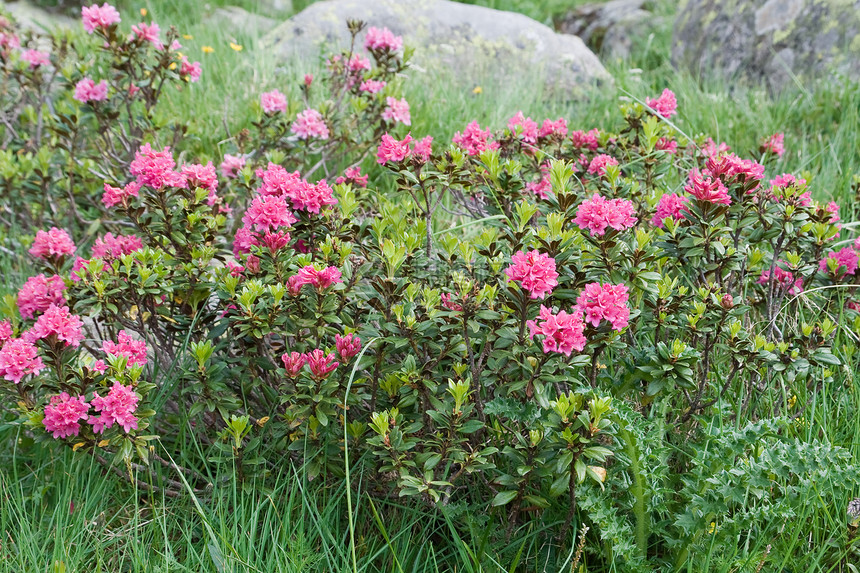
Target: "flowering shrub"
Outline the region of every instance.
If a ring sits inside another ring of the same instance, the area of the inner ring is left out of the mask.
[[[796,318],[805,300],[835,314],[851,315],[837,286],[855,285],[860,245],[841,246],[838,206],[814,203],[803,180],[783,173],[766,184],[769,162],[783,151],[782,137],[767,140],[761,164],[701,138],[689,141],[664,120],[678,112],[674,94],[622,106],[622,119],[612,130],[569,130],[564,118],[536,121],[519,112],[497,132],[471,121],[447,143],[402,134],[411,121],[407,102],[392,95],[396,75],[405,65],[400,37],[350,22],[353,46],[328,60],[328,77],[305,79],[300,107],[277,91],[262,94],[256,132],[220,163],[177,165],[172,148],[147,142],[155,133],[143,128],[124,161],[108,161],[100,204],[118,224],[87,249],[72,242],[84,237],[60,228],[40,229],[29,251],[38,270],[8,305],[16,310],[0,324],[0,387],[34,435],[108,462],[108,453],[150,487],[179,496],[175,483],[157,483],[147,470],[156,436],[169,448],[183,412],[218,462],[230,462],[242,481],[263,480],[280,463],[304,464],[312,478],[336,480],[354,459],[375,471],[370,492],[413,497],[416,503],[489,509],[510,527],[554,513],[561,540],[569,541],[574,520],[592,522],[597,536],[631,564],[660,563],[709,544],[734,544],[750,515],[702,535],[718,512],[742,514],[733,500],[718,499],[705,484],[724,479],[741,488],[764,479],[774,489],[761,514],[793,507],[810,468],[793,465],[770,480],[775,461],[736,435],[710,425],[708,416],[735,402],[748,420],[766,420],[742,431],[786,452],[792,447],[789,395],[806,395],[841,362],[829,348],[838,324],[827,318]],[[117,34],[118,17],[106,6],[84,10],[84,24],[116,53],[139,59],[157,49],[164,81],[184,79],[170,68],[172,34],[161,44],[157,28],[139,26],[127,41]],[[376,193],[354,160],[374,153],[396,185],[392,194]],[[705,500],[706,508],[668,520],[647,503],[651,496],[667,496],[680,508]],[[821,445],[823,455],[845,466],[844,453]],[[204,477],[183,468],[192,486],[204,491]],[[332,99],[313,99],[320,82]],[[660,536],[661,546],[653,551],[648,536]]]

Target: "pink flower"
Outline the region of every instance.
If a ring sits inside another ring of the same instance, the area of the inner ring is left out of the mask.
[[[764,140],[761,146],[761,150],[764,152],[768,152],[773,153],[780,157],[784,154],[784,133],[777,133]]]
[[[772,188],[786,188],[793,185],[799,187],[806,185],[807,181],[802,178],[797,178],[793,175],[789,173],[785,173],[780,175],[779,175],[769,181]]]
[[[494,150],[499,148],[499,142],[490,141],[491,134],[489,128],[483,131],[477,121],[472,121],[462,133],[458,131],[452,139],[453,143],[457,144],[466,151],[471,156],[478,155],[486,150]]]
[[[599,130],[595,128],[587,132],[587,133],[580,130],[575,131],[571,133],[571,138],[574,149],[585,149],[596,150],[599,145],[598,139],[599,135]]]
[[[106,207],[111,208],[119,204],[127,207],[127,199],[139,196],[139,190],[141,185],[136,181],[132,181],[123,188],[114,187],[106,183],[104,185],[104,192],[102,198],[102,202]]]
[[[86,31],[91,34],[97,29],[107,30],[111,26],[121,21],[120,15],[116,8],[106,3],[100,7],[96,4],[88,7],[81,7],[83,25]]]
[[[9,340],[13,338],[13,330],[10,321],[6,320],[4,321],[0,321],[0,349]]]
[[[831,201],[825,208],[826,211],[831,214],[831,219],[830,217],[829,223],[834,224],[838,223],[841,219],[838,213],[841,207],[836,203]]]
[[[12,33],[0,32],[0,50],[4,50],[0,54],[8,55],[8,50],[15,49],[20,47],[20,41],[19,37]]]
[[[313,265],[307,265],[298,271],[297,278],[291,277],[289,284],[290,287],[300,289],[302,285],[309,284],[313,286],[319,291],[339,283],[343,282],[340,270],[336,267],[327,267],[322,270],[317,270]]]
[[[336,179],[336,184],[351,183],[358,187],[365,188],[367,185],[369,175],[361,176],[360,166],[355,166],[348,168],[344,171],[344,175]]]
[[[91,250],[91,257],[98,258],[107,261],[113,260],[132,253],[142,249],[143,245],[141,239],[134,235],[125,236],[121,235],[114,236],[112,233],[107,233],[102,237],[97,238]]]
[[[362,71],[371,69],[371,63],[369,59],[365,56],[361,54],[355,53],[350,59],[347,65],[349,71],[353,73],[357,73]]]
[[[664,219],[669,218],[679,220],[684,218],[684,212],[687,210],[686,205],[689,199],[685,196],[673,193],[665,193],[660,199],[656,207],[655,215],[651,218],[651,223],[660,228],[664,228]]]
[[[79,346],[84,337],[82,331],[83,321],[77,316],[71,313],[68,306],[60,306],[52,304],[37,320],[31,331],[26,336],[32,342],[41,339],[47,339],[54,335],[58,341],[64,342],[66,346]]]
[[[261,105],[265,114],[272,114],[277,112],[286,113],[287,109],[287,101],[286,96],[276,89],[269,92],[265,92],[261,94]]]
[[[97,85],[90,77],[85,77],[77,83],[75,87],[74,98],[82,103],[87,103],[93,101],[103,101],[107,99],[108,86],[106,80],[101,80]]]
[[[332,188],[327,184],[325,180],[320,180],[316,185],[312,185],[304,181],[299,185],[293,187],[287,191],[286,196],[291,200],[293,209],[298,210],[304,210],[310,213],[318,214],[324,206],[337,204],[337,199],[334,198]]]
[[[535,144],[538,136],[538,124],[529,117],[525,118],[522,111],[518,111],[515,115],[508,120],[508,128],[513,135],[517,135],[518,129],[520,129],[518,137],[527,143]]]
[[[305,74],[304,79],[303,79],[305,87],[310,87],[314,79],[314,75],[312,74]]]
[[[263,232],[267,232],[271,230],[276,230],[280,227],[291,227],[297,220],[289,208],[284,197],[260,195],[254,198],[243,219],[243,223],[246,227],[253,228],[258,231]]]
[[[293,378],[299,375],[306,361],[305,355],[297,352],[283,354],[281,358],[288,377]]]
[[[384,89],[386,85],[387,85],[385,81],[373,80],[365,80],[360,84],[359,89],[360,91],[372,94],[378,93]]]
[[[579,205],[574,223],[584,230],[589,230],[592,236],[603,236],[608,226],[620,232],[636,224],[635,209],[631,201],[618,198],[609,200],[596,193],[590,198]]]
[[[186,56],[182,56],[180,63],[180,70],[179,72],[182,77],[193,83],[197,82],[200,78],[202,74],[202,64],[198,61],[191,63]]]
[[[544,298],[558,285],[555,260],[547,255],[540,253],[537,249],[529,252],[519,251],[512,256],[512,265],[507,268],[505,272],[509,280],[519,282],[524,289],[528,291],[531,299]]]
[[[325,354],[321,349],[316,349],[311,352],[305,354],[305,360],[309,367],[313,378],[320,380],[324,379],[340,365],[335,359],[334,353]]]
[[[426,136],[419,140],[415,140],[412,152],[412,156],[417,158],[422,162],[427,162],[432,154],[432,143],[433,139],[432,136]]]
[[[29,319],[38,313],[44,312],[53,304],[61,305],[67,303],[62,293],[66,287],[62,278],[57,275],[46,277],[43,273],[27,279],[18,294],[17,303],[22,318]]]
[[[129,166],[130,173],[136,177],[139,184],[158,189],[164,187],[186,188],[185,177],[178,173],[174,172],[175,163],[169,146],[160,151],[154,151],[148,142],[135,153],[135,158]]]
[[[662,137],[658,139],[655,145],[655,149],[658,150],[663,151],[669,154],[676,154],[678,145],[676,141],[670,138]]]
[[[828,253],[826,257],[819,262],[819,270],[822,272],[829,272],[828,260],[835,260],[837,265],[835,273],[836,278],[841,278],[847,275],[854,275],[858,267],[858,252],[849,247],[846,247],[837,252],[832,251]]]
[[[546,199],[550,197],[552,189],[550,178],[546,175],[544,175],[539,182],[530,182],[526,183],[526,189],[530,191],[542,199]]]
[[[48,260],[74,254],[76,248],[69,234],[64,230],[53,227],[48,231],[38,230],[32,246],[28,251],[32,256]]]
[[[792,273],[781,268],[775,264],[773,271],[772,279],[770,270],[763,271],[760,277],[757,281],[758,284],[766,284],[774,280],[779,287],[785,290],[788,295],[794,295],[803,292],[803,280],[799,277],[795,278]]]
[[[115,423],[127,433],[131,430],[138,428],[138,420],[134,415],[139,399],[132,387],[122,385],[119,381],[115,381],[107,396],[101,397],[95,392],[91,405],[101,415],[89,417],[88,423],[92,425],[94,433],[103,433],[105,429],[111,428]]]
[[[730,151],[731,148],[725,142],[721,142],[718,146],[713,139],[709,137],[706,143],[702,149],[702,152],[705,157],[712,157],[721,155]]]
[[[547,119],[545,119],[538,132],[538,137],[545,138],[556,136],[562,139],[567,138],[568,130],[567,122],[564,118],[560,118],[554,121]]]
[[[91,370],[100,374],[104,374],[107,369],[107,365],[104,360],[99,359],[95,361],[91,369]]]
[[[377,161],[380,165],[389,162],[400,162],[410,155],[411,151],[409,144],[412,140],[411,135],[407,135],[402,141],[396,141],[393,137],[386,133],[382,137],[377,153]]]
[[[606,154],[600,154],[592,159],[587,170],[589,174],[596,174],[603,177],[606,173],[606,168],[609,166],[616,166],[619,164],[617,160],[611,156]]]
[[[316,138],[324,140],[328,139],[330,135],[329,130],[320,112],[314,109],[306,109],[298,114],[292,126],[292,131],[297,135],[299,139],[306,140],[312,138]]]
[[[701,172],[697,169],[693,169],[689,175],[689,184],[685,186],[685,190],[699,200],[717,204],[730,205],[732,202],[727,190],[720,179],[711,177],[708,170]]]
[[[667,88],[662,93],[658,98],[647,100],[647,105],[652,109],[665,118],[668,118],[676,114],[677,104],[675,94]]]
[[[144,23],[140,23],[132,26],[133,37],[141,41],[148,41],[157,49],[161,49],[164,47],[159,37],[160,31],[160,27],[155,23],[148,24]]]
[[[105,353],[114,356],[124,356],[128,358],[127,364],[131,366],[136,365],[145,365],[147,361],[147,350],[145,341],[133,339],[127,331],[123,330],[118,333],[117,338],[118,342],[108,341],[103,342],[102,349]]]
[[[45,66],[50,65],[50,54],[33,49],[28,49],[23,52],[21,58],[25,61],[29,62],[30,69],[34,69],[40,66]]]
[[[210,160],[206,165],[194,164],[184,164],[181,169],[181,173],[185,176],[186,182],[189,188],[202,188],[211,191],[215,191],[218,185],[217,174],[214,166]]]
[[[18,384],[24,376],[40,372],[45,367],[38,355],[38,349],[33,342],[20,338],[11,338],[0,349],[0,377]]]
[[[543,336],[543,353],[557,352],[570,356],[574,350],[580,352],[584,349],[586,342],[584,334],[584,324],[581,311],[577,310],[570,314],[564,311],[553,314],[551,309],[541,305],[538,319],[527,323],[530,329],[530,339],[539,334]]]
[[[594,282],[586,285],[577,300],[577,308],[585,313],[585,322],[597,327],[603,319],[611,323],[613,329],[619,331],[626,327],[628,323],[630,312],[627,305],[628,299],[628,288],[623,284],[616,285]]]
[[[229,154],[225,154],[224,159],[220,166],[220,170],[223,177],[228,178],[235,178],[238,176],[238,172],[244,168],[247,160],[242,156],[234,156]]]
[[[359,337],[354,334],[349,334],[342,336],[336,333],[335,338],[335,343],[338,354],[343,361],[348,361],[359,353],[361,349],[361,341]]]
[[[462,305],[455,300],[453,295],[449,293],[443,293],[441,296],[441,302],[444,307],[451,311],[457,312],[461,312],[464,310]],[[459,297],[459,293],[457,293],[458,298]]]
[[[402,48],[403,44],[402,37],[396,36],[387,28],[380,29],[375,27],[370,27],[367,31],[365,39],[365,48],[371,51],[384,51],[397,52]]]
[[[77,436],[80,430],[79,420],[86,420],[90,408],[83,395],[73,399],[66,391],[61,394],[50,398],[50,403],[45,407],[43,423],[47,432],[51,433],[55,439]]]
[[[728,153],[717,156],[710,156],[706,162],[707,170],[712,177],[721,177],[724,181],[728,183],[738,179],[743,183],[763,179],[764,175],[764,166],[753,160],[745,160],[732,153]]]
[[[232,261],[228,261],[224,264],[228,269],[232,277],[241,277],[245,269],[245,267]]]
[[[405,98],[398,100],[392,97],[387,97],[386,102],[387,106],[381,116],[383,120],[395,123],[399,122],[409,126],[411,125],[410,109],[408,103]]]

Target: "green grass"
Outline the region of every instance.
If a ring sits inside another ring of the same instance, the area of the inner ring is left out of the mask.
[[[228,467],[210,478],[215,487],[211,496],[196,501],[189,496],[176,500],[153,497],[109,473],[89,458],[36,445],[10,419],[0,421],[0,571],[262,571],[352,571],[346,489],[308,481],[302,469],[283,465],[265,488],[240,488]],[[745,155],[756,149],[760,137],[784,130],[787,152],[781,163],[786,171],[807,173],[815,198],[840,201],[846,221],[857,218],[852,180],[860,170],[860,90],[849,82],[799,87],[774,99],[759,91],[700,81],[673,69],[668,61],[670,30],[666,26],[634,49],[634,60],[607,63],[618,88],[583,101],[548,100],[534,82],[520,77],[499,85],[481,82],[482,91],[411,72],[405,93],[413,108],[413,133],[447,140],[473,118],[496,129],[519,109],[537,119],[565,116],[574,130],[612,125],[620,99],[652,97],[668,86],[677,93],[679,104],[678,126],[687,134],[708,133]],[[223,2],[197,3],[150,0],[119,3],[124,14],[146,7],[151,17],[163,25],[170,23],[193,38],[183,40],[185,53],[204,64],[203,80],[170,97],[169,113],[192,118],[190,149],[202,159],[219,157],[219,148],[238,127],[253,119],[259,92],[276,87],[285,90],[317,63],[285,65],[257,49],[257,39],[206,25],[206,15]],[[362,475],[352,475],[357,571],[509,571],[519,563],[546,564],[551,552],[539,543],[536,529],[517,532],[511,542],[487,540],[480,516],[465,517],[438,510],[415,510],[392,500],[373,502],[362,490]],[[860,462],[860,391],[854,381],[857,356],[817,391],[813,405],[795,429],[799,440],[825,439],[849,449]],[[768,561],[774,571],[816,571],[830,556],[829,535],[844,522],[844,506],[827,508],[812,503],[775,538],[752,541],[758,551],[773,542],[772,556],[805,554],[803,562]],[[496,8],[518,10],[546,23],[572,1],[486,0],[478,3]],[[14,293],[26,275],[25,260],[0,252],[0,295]],[[199,446],[189,438],[184,464],[199,467],[203,462]],[[686,564],[689,572],[712,570],[707,556],[694,556]],[[841,332],[834,348],[855,345],[850,334]],[[255,1],[229,2],[255,10]],[[241,52],[230,49],[230,41],[244,46]],[[213,54],[203,54],[202,46],[212,46]],[[308,2],[295,0],[299,9]]]

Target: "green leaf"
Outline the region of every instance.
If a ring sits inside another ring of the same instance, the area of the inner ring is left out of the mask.
[[[518,491],[502,491],[497,494],[492,501],[492,506],[501,506],[505,505],[509,503],[516,498]]]

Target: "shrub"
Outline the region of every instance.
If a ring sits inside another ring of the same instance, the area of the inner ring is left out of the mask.
[[[362,467],[375,495],[411,496],[415,503],[489,511],[508,531],[528,521],[546,520],[569,546],[574,524],[591,523],[593,548],[602,541],[632,568],[672,563],[710,544],[736,545],[740,530],[792,516],[819,481],[839,478],[841,485],[814,491],[827,504],[857,482],[846,451],[822,442],[799,444],[793,419],[805,408],[795,396],[811,396],[841,363],[829,348],[835,332],[853,315],[859,244],[843,245],[837,206],[814,203],[805,181],[788,174],[765,176],[784,142],[776,136],[763,143],[761,162],[742,158],[710,140],[687,138],[668,121],[678,105],[670,90],[648,103],[624,103],[617,126],[570,132],[564,119],[537,121],[518,113],[498,132],[472,122],[448,144],[402,134],[410,122],[407,104],[392,90],[405,64],[399,37],[352,22],[352,48],[329,58],[326,77],[304,80],[301,105],[276,91],[262,94],[260,117],[216,170],[212,163],[178,165],[151,113],[161,92],[150,83],[133,99],[124,83],[146,75],[162,84],[193,79],[174,67],[173,30],[160,48],[151,26],[124,40],[116,23],[95,24],[111,89],[84,108],[71,107],[71,75],[63,87],[24,68],[14,50],[4,55],[5,76],[18,82],[21,102],[55,97],[55,112],[16,103],[22,131],[5,133],[25,153],[7,154],[4,186],[34,224],[53,218],[50,206],[29,193],[38,190],[52,200],[58,165],[72,165],[66,203],[91,217],[104,212],[108,231],[88,249],[73,246],[79,227],[40,229],[30,252],[42,272],[6,301],[8,322],[0,324],[0,368],[9,405],[37,438],[122,464],[144,486],[179,496],[176,482],[158,482],[149,465],[161,459],[150,446],[159,438],[168,450],[180,428],[189,427],[214,452],[212,463],[232,464],[244,485],[257,484],[282,463],[304,465],[312,478],[340,481],[347,463]],[[394,190],[383,194],[359,170],[360,159],[372,152],[393,180]],[[21,136],[43,124],[57,132],[57,147]],[[85,128],[107,143],[81,148]],[[40,169],[23,167],[28,152],[44,156]],[[720,429],[713,416],[734,417],[735,430]],[[183,469],[201,493],[205,488],[203,474]],[[356,46],[362,34],[374,65]],[[102,198],[85,195],[97,180]],[[828,459],[820,469],[802,460]]]

